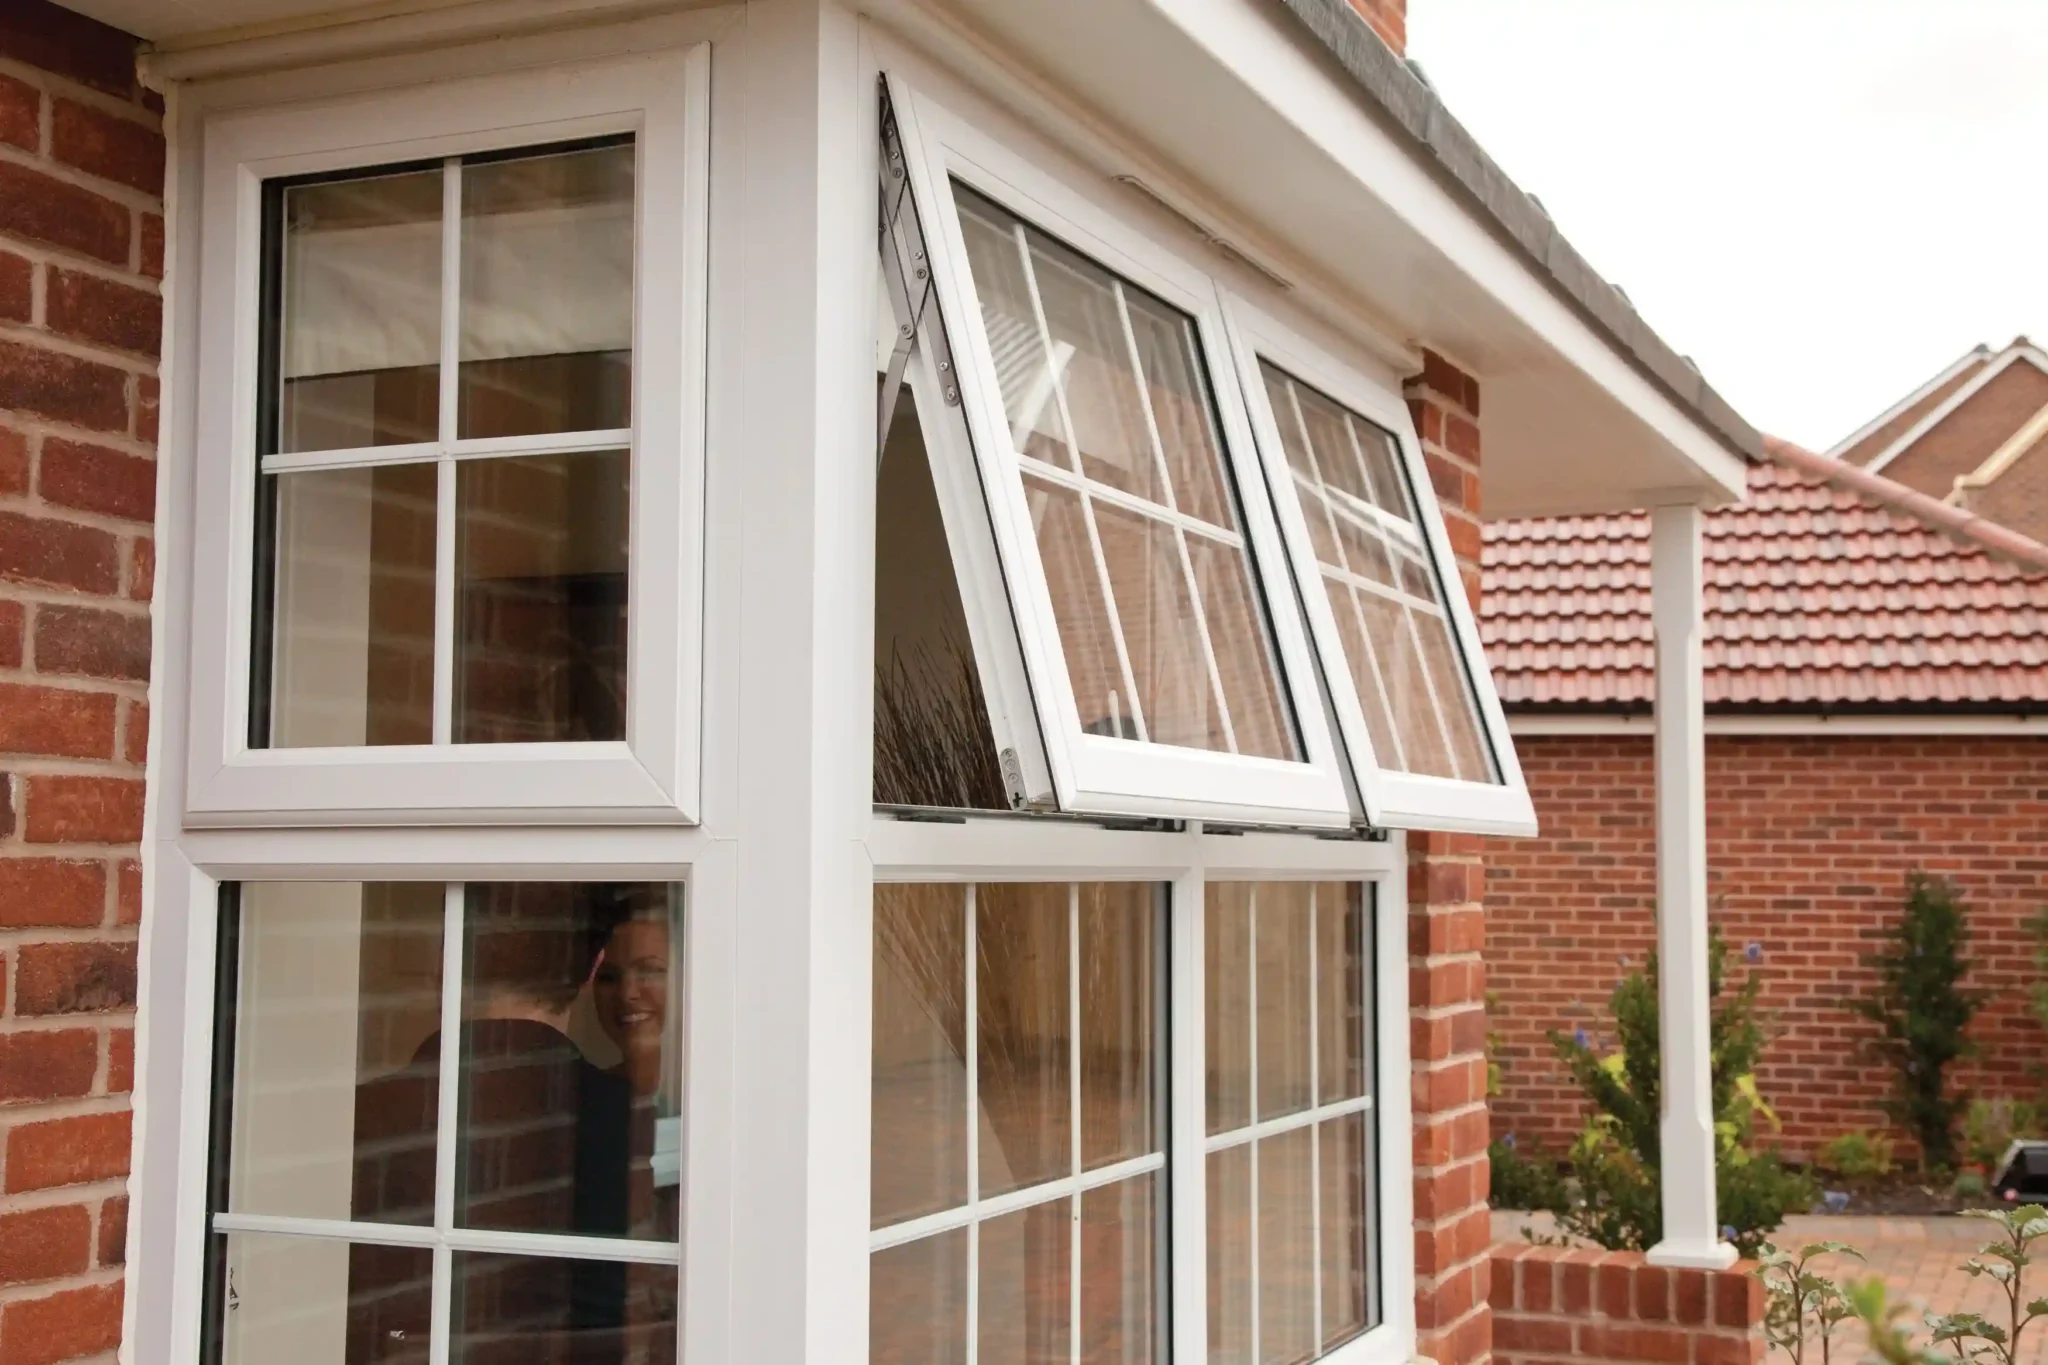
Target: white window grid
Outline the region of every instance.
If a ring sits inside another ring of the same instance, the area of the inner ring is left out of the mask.
[[[261,472],[272,475],[432,462],[436,465],[436,548],[433,659],[432,744],[438,747],[453,743],[458,520],[457,461],[633,450],[633,428],[545,433],[508,437],[459,438],[459,413],[464,157],[451,155],[440,160],[442,180],[438,384],[438,435],[434,441],[262,455]],[[645,144],[634,137],[636,200],[644,177],[639,164]],[[645,379],[636,356],[630,392],[635,404]],[[271,676],[274,664],[267,660],[251,660],[258,676]],[[555,149],[545,145],[531,149],[541,155]],[[514,147],[506,150],[516,157],[529,149]],[[628,554],[629,583],[635,569]]]
[[[430,1365],[445,1365],[449,1359],[454,1255],[459,1252],[673,1266],[681,1271],[682,1243],[676,1242],[461,1227],[456,1221],[455,1194],[462,1067],[456,1047],[444,1046],[438,1077],[435,1147],[434,1217],[431,1226],[220,1210],[207,1215],[208,1232],[222,1236],[241,1234],[291,1237],[427,1250],[432,1254]],[[449,882],[444,887],[443,947],[439,1033],[444,1041],[461,1037],[467,882]],[[223,985],[239,993],[240,980]],[[212,1141],[217,1145],[225,1136],[216,1132]],[[685,892],[684,926],[689,915]]]
[[[1304,517],[1324,517],[1337,563],[1318,555],[1318,564],[1325,578],[1391,601],[1405,609],[1402,618],[1415,658],[1425,661],[1424,676],[1432,716],[1445,754],[1458,753],[1448,707],[1470,708],[1460,679],[1438,680],[1410,612],[1418,612],[1449,623],[1443,604],[1443,587],[1427,563],[1425,547],[1415,522],[1387,508],[1365,502],[1325,477],[1300,404],[1300,380],[1275,368],[1270,376],[1283,382],[1288,407],[1274,413],[1277,421],[1292,423],[1313,477],[1294,469],[1292,479],[1303,498]],[[1361,443],[1366,440],[1391,443],[1393,438],[1337,403],[1359,480],[1378,498],[1412,510],[1414,496],[1409,488],[1379,489]],[[1386,689],[1386,673],[1379,661],[1372,633],[1360,619],[1355,636],[1367,654],[1367,669],[1379,694],[1372,699],[1389,718],[1386,730],[1393,740],[1395,765],[1406,769],[1405,743]],[[1341,522],[1381,549],[1391,570],[1403,583],[1420,582],[1421,591],[1390,585],[1349,565]],[[1352,612],[1348,596],[1332,600],[1332,611]],[[1397,447],[1390,451],[1396,479],[1400,478]],[[1440,688],[1446,684],[1460,689],[1447,699]]]
[[[1368,1115],[1366,1150],[1373,1178],[1367,1181],[1367,1331],[1379,1321],[1379,1240],[1376,1231],[1379,1144],[1373,1141],[1370,1117],[1377,1087],[1371,1024],[1375,1007],[1374,923],[1379,910],[1371,884],[1357,889],[1363,897],[1361,1028],[1366,1071],[1364,1094],[1325,1101],[1320,1097],[1323,1081],[1320,1063],[1322,995],[1319,960],[1321,945],[1318,920],[1325,883],[1310,883],[1309,893],[1309,1052],[1310,1102],[1303,1110],[1262,1120],[1257,1118],[1259,1087],[1257,942],[1259,915],[1258,884],[1249,886],[1246,937],[1248,1043],[1247,1100],[1249,1122],[1208,1135],[1204,1148],[1207,1159],[1237,1147],[1250,1147],[1248,1167],[1250,1262],[1248,1302],[1251,1316],[1250,1361],[1264,1360],[1260,1337],[1259,1144],[1304,1128],[1309,1132],[1314,1300],[1314,1340],[1319,1344],[1317,1359],[1323,1358],[1324,1316],[1322,1161],[1322,1129],[1325,1121],[1361,1114]],[[1356,883],[1345,883],[1348,895]]]

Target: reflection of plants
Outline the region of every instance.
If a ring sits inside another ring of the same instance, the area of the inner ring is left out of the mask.
[[[1764,1285],[1767,1297],[1765,1332],[1769,1345],[1785,1351],[1795,1365],[1805,1365],[1808,1345],[1817,1346],[1820,1365],[1830,1365],[1834,1329],[1854,1312],[1839,1283],[1812,1271],[1811,1262],[1823,1255],[1848,1255],[1862,1261],[1862,1255],[1841,1242],[1824,1241],[1804,1246],[1795,1258],[1766,1241],[1759,1247],[1754,1275]]]
[[[965,809],[1008,809],[1010,804],[996,751],[987,725],[985,697],[971,651],[948,637],[939,656],[922,644],[907,657],[895,650],[886,662],[877,660],[875,683],[874,801],[885,804]]]
[[[1866,960],[1877,972],[1880,984],[1870,997],[1850,1002],[1851,1010],[1878,1025],[1879,1034],[1869,1047],[1893,1071],[1893,1090],[1884,1107],[1919,1143],[1921,1170],[1950,1169],[1955,1161],[1954,1127],[1968,1100],[1963,1095],[1950,1093],[1947,1082],[1950,1066],[1974,1050],[1964,1033],[1983,996],[1962,986],[1971,965],[1966,955],[1969,939],[1967,910],[1947,881],[1916,871],[1908,876],[1907,901],[1897,922],[1887,931],[1888,947]]]

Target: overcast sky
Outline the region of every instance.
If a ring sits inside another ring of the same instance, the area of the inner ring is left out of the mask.
[[[1538,196],[1564,233],[1597,270],[1622,287],[1649,323],[1757,426],[1819,450],[1832,446],[1979,341],[2000,347],[2019,332],[2048,342],[2048,0],[1409,0],[1409,48],[1447,104],[1522,188]]]

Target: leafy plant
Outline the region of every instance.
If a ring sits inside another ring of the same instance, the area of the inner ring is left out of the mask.
[[[2031,1205],[2009,1210],[1969,1210],[1965,1214],[1998,1223],[2000,1235],[1961,1267],[1972,1278],[1989,1278],[1999,1285],[2005,1302],[2003,1326],[1973,1312],[1926,1316],[1936,1346],[1948,1346],[1957,1361],[1972,1365],[2018,1365],[2022,1336],[2037,1319],[2048,1318],[2048,1295],[2027,1301],[2024,1286],[2026,1268],[2032,1263],[2031,1244],[2048,1237],[2048,1210]]]
[[[1812,1271],[1811,1262],[1824,1255],[1846,1255],[1862,1261],[1861,1253],[1838,1241],[1824,1241],[1804,1246],[1795,1257],[1766,1242],[1759,1248],[1754,1276],[1765,1286],[1767,1299],[1765,1333],[1768,1344],[1786,1352],[1795,1365],[1805,1365],[1808,1345],[1817,1346],[1820,1365],[1829,1365],[1835,1328],[1854,1312],[1839,1283]]]
[[[1492,1208],[1514,1210],[1554,1210],[1565,1202],[1567,1188],[1555,1162],[1542,1155],[1526,1156],[1520,1153],[1510,1136],[1490,1142],[1488,1150],[1490,1170],[1489,1202]]]
[[[1901,916],[1888,932],[1889,947],[1865,959],[1880,979],[1877,989],[1867,998],[1850,1002],[1850,1009],[1875,1023],[1880,1031],[1870,1048],[1893,1072],[1893,1092],[1884,1109],[1918,1141],[1922,1170],[1952,1168],[1955,1158],[1954,1128],[1968,1101],[1948,1088],[1950,1066],[1974,1050],[1964,1034],[1983,997],[1962,984],[1970,969],[1968,912],[1952,887],[1944,880],[1916,871],[1908,876],[1907,897]]]
[[[2014,1139],[2048,1137],[2039,1106],[2028,1101],[2008,1098],[1971,1100],[1962,1125],[1962,1152],[1968,1162],[1983,1171],[1992,1173]]]
[[[1818,1168],[1850,1180],[1869,1180],[1889,1174],[1894,1168],[1893,1154],[1894,1144],[1890,1138],[1860,1130],[1855,1130],[1841,1135],[1825,1144],[1817,1155],[1815,1163]]]
[[[1647,1249],[1662,1237],[1658,964],[1653,953],[1644,969],[1619,982],[1610,999],[1619,1049],[1603,1056],[1583,1034],[1550,1033],[1551,1044],[1596,1110],[1569,1153],[1571,1180],[1567,1198],[1554,1208],[1561,1232],[1613,1249]],[[1751,1151],[1755,1120],[1778,1121],[1757,1090],[1754,1073],[1766,1040],[1757,1005],[1760,982],[1753,974],[1728,990],[1729,951],[1718,933],[1711,933],[1708,957],[1712,1112],[1715,1118],[1718,1213],[1725,1234],[1746,1255],[1752,1255],[1787,1213],[1811,1206],[1818,1194],[1812,1180],[1783,1166],[1775,1155]]]
[[[1945,1365],[1943,1358],[1931,1349],[1914,1346],[1905,1330],[1898,1326],[1897,1320],[1906,1310],[1904,1305],[1890,1303],[1884,1281],[1875,1275],[1846,1283],[1842,1291],[1854,1316],[1860,1320],[1866,1329],[1871,1353],[1886,1365]]]
[[[2048,907],[2024,922],[2023,929],[2034,940],[2033,959],[2038,978],[2028,987],[2029,1010],[2037,1024],[2044,1032],[2048,1032]],[[2048,1085],[2048,1067],[2036,1063],[2035,1072]]]

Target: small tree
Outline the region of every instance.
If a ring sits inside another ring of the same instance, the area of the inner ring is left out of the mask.
[[[1871,1051],[1893,1071],[1893,1090],[1884,1110],[1918,1140],[1922,1171],[1953,1168],[1955,1157],[1954,1127],[1968,1103],[1967,1094],[1949,1092],[1948,1068],[1974,1050],[1965,1032],[1983,997],[1962,984],[1970,969],[1967,910],[1947,881],[1916,871],[1908,875],[1906,901],[1900,918],[1887,933],[1888,947],[1865,960],[1878,973],[1879,985],[1869,997],[1850,1002],[1850,1009],[1875,1023],[1880,1031]]]

